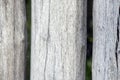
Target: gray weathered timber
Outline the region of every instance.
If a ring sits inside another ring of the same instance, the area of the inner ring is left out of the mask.
[[[93,38],[94,36],[93,43],[93,57],[92,74],[92,80],[120,80],[120,48],[120,41],[119,43],[120,37],[120,31],[119,21],[120,17],[119,10],[119,0],[94,0],[93,19]]]
[[[31,80],[85,80],[85,73],[86,53],[86,6],[87,0],[32,0],[32,45],[31,50],[32,48],[31,55]]]
[[[24,35],[25,27],[25,20],[26,22],[25,13],[25,5],[24,0],[0,0],[0,80],[24,80],[24,63],[25,47],[25,33]]]

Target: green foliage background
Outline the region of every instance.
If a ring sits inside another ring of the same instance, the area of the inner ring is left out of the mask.
[[[26,66],[25,77],[26,75],[25,80],[30,80],[30,57],[31,53],[30,55],[31,51],[31,0],[26,0],[26,17],[27,21],[26,23],[27,31],[27,35],[28,40],[27,43],[28,41],[27,46],[26,61]]]

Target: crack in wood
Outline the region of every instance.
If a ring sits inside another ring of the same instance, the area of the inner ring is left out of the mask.
[[[44,74],[44,80],[46,80],[46,75],[45,77],[47,64],[48,54],[48,45],[50,37],[50,2],[52,1],[49,0],[49,11],[48,18],[49,16],[48,21],[48,29],[47,34],[46,47],[46,56],[45,61]]]
[[[50,35],[49,32],[49,24],[48,27],[48,34],[47,32],[48,36],[47,34],[46,46],[46,56],[45,61],[44,74],[44,80],[46,80],[45,74],[46,72],[47,63],[48,55],[48,44]],[[49,22],[48,21],[48,23],[49,23]]]
[[[2,27],[0,25],[0,45],[2,42]]]
[[[54,53],[54,63],[53,68],[54,66],[53,73],[53,80],[56,80],[55,75],[56,72],[55,71],[56,61],[56,57]]]
[[[119,28],[120,23],[119,23],[120,11],[120,6],[119,8],[119,14],[117,20],[117,34],[116,45],[116,49],[115,54],[116,60],[117,72],[118,70],[118,56],[119,50],[118,50],[119,38],[119,31],[120,33]],[[118,72],[117,73],[118,75]],[[117,79],[118,79],[118,78],[117,77]]]
[[[14,6],[13,13],[13,21],[14,19],[13,28],[13,41],[14,53],[13,52],[14,56],[13,59],[14,57],[14,72],[13,70],[14,76],[14,80],[16,79],[16,74],[17,76],[16,71],[16,59],[17,61],[16,56],[17,58],[16,53],[16,37],[15,32],[16,34],[16,27],[15,29],[16,25],[16,1],[14,0],[13,3],[13,8]]]
[[[8,0],[2,0],[4,1],[5,11],[5,17],[7,21],[8,19],[7,12]]]

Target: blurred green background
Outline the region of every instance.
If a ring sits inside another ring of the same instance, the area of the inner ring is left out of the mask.
[[[93,28],[92,23],[92,10],[93,0],[87,0],[87,55],[86,70],[86,80],[92,80],[91,74],[92,75],[91,71],[92,57],[91,59],[92,53],[92,45],[93,39],[92,41],[93,37],[93,35],[92,26]],[[28,36],[27,34],[28,38],[28,44],[27,42],[28,45],[26,57],[26,66],[25,77],[26,75],[25,80],[30,80],[30,55],[31,51],[30,53],[31,49],[30,51],[31,43],[30,45],[31,41],[31,0],[25,0],[26,4],[26,8],[27,12],[26,10],[27,19],[26,28],[27,26],[27,30]]]
[[[27,35],[28,39],[27,43],[27,47],[26,60],[26,68],[25,71],[26,69],[25,73],[25,77],[26,75],[25,80],[30,80],[30,58],[31,48],[30,50],[31,46],[31,0],[25,0],[26,4],[26,15],[27,21],[26,25],[27,29]]]

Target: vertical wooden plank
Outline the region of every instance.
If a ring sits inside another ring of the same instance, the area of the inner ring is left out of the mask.
[[[32,45],[31,50],[32,48],[31,55],[31,80],[85,80],[85,74],[86,54],[86,6],[87,0],[32,0]]]
[[[25,44],[25,33],[24,35],[25,29],[25,19],[26,21],[25,14],[25,1],[23,0],[0,0],[0,80],[24,80],[24,69],[25,65],[24,67]]]
[[[93,59],[92,74],[93,72],[92,80],[120,80],[119,73],[120,75],[120,70],[119,72],[120,66],[120,62],[118,58],[119,58],[119,51],[118,51],[120,48],[117,46],[120,46],[119,43],[119,25],[119,0],[94,0],[93,18],[93,38],[94,36],[93,43]]]

